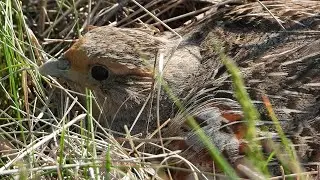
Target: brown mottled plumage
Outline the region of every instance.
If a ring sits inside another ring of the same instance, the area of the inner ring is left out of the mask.
[[[183,28],[179,32],[183,35],[184,39],[177,49],[171,54],[176,40],[168,34],[155,36],[137,29],[124,29],[112,27],[99,27],[90,31],[81,38],[67,51],[62,59],[46,63],[40,67],[40,72],[46,75],[51,75],[71,81],[82,87],[89,87],[95,92],[99,105],[103,108],[101,122],[112,129],[121,131],[125,123],[130,127],[145,102],[149,101],[132,133],[145,132],[148,124],[154,129],[156,125],[156,104],[154,100],[157,92],[153,91],[155,82],[154,78],[158,73],[159,57],[162,52],[166,57],[172,56],[171,60],[165,62],[163,78],[165,83],[172,89],[174,95],[178,97],[186,107],[186,112],[196,118],[217,147],[231,158],[239,154],[240,139],[243,132],[237,132],[239,127],[227,129],[221,127],[225,124],[242,119],[241,108],[233,97],[231,82],[226,71],[212,45],[216,43],[221,43],[227,55],[231,57],[238,65],[243,74],[249,92],[260,112],[263,122],[267,123],[269,119],[261,99],[262,95],[267,95],[270,99],[286,133],[302,141],[308,137],[313,137],[308,145],[309,149],[300,153],[304,160],[319,156],[320,151],[316,149],[319,145],[320,116],[320,41],[318,33],[320,21],[320,14],[316,11],[320,6],[318,1],[304,1],[304,3],[287,1],[263,1],[267,8],[274,14],[277,22],[258,2],[235,6],[220,7],[204,20],[190,27]],[[160,120],[164,121],[172,117],[170,126],[163,131],[164,136],[185,136],[187,141],[171,143],[169,147],[190,149],[185,153],[198,156],[195,160],[201,160],[201,152],[205,151],[201,143],[197,141],[192,132],[185,124],[185,113],[178,112],[170,98],[162,91],[160,98]]]

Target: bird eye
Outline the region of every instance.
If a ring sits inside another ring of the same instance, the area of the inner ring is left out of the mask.
[[[93,66],[91,69],[91,76],[95,79],[99,81],[106,80],[108,78],[109,74],[108,69],[104,68],[106,67],[100,66]]]

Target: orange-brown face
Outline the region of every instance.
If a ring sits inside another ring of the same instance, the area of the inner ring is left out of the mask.
[[[49,61],[43,64],[39,69],[40,73],[44,75],[49,75],[73,82],[83,87],[87,87],[94,90],[102,104],[105,106],[105,112],[109,117],[113,117],[115,112],[120,108],[129,109],[134,109],[141,106],[150,92],[151,86],[153,82],[153,65],[157,55],[157,51],[162,44],[161,41],[148,34],[141,31],[121,29],[110,27],[100,27],[92,30],[79,39],[70,49],[65,52],[64,57],[57,60]]]
[[[82,38],[81,38],[64,54],[64,58],[62,58],[57,61],[49,61],[40,67],[40,72],[45,75],[51,75],[57,77],[64,78],[89,87],[96,87],[96,85],[110,78],[110,81],[115,78],[122,78],[122,80],[130,77],[153,78],[152,67],[160,45],[162,44],[159,40],[148,34],[137,30],[126,30],[110,27],[99,27],[101,28],[96,28],[89,32]]]

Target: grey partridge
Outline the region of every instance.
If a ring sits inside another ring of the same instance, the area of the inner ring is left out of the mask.
[[[170,125],[163,132],[163,136],[186,136],[185,142],[176,144],[176,148],[184,148],[191,147],[193,154],[197,156],[204,150],[203,145],[198,142],[191,129],[185,124],[186,114],[193,116],[198,122],[220,151],[225,151],[228,156],[236,156],[241,150],[242,126],[237,126],[227,130],[223,130],[226,124],[243,119],[241,109],[234,97],[230,78],[217,53],[212,45],[218,43],[223,47],[227,55],[233,59],[238,65],[243,74],[248,91],[260,113],[263,122],[268,122],[269,118],[262,100],[263,95],[268,96],[285,132],[295,137],[314,137],[308,145],[317,152],[302,152],[304,159],[319,156],[320,108],[320,39],[316,30],[319,30],[320,18],[316,10],[320,8],[320,3],[316,1],[307,1],[302,3],[287,1],[262,1],[275,17],[273,17],[257,2],[241,5],[220,7],[204,20],[194,25],[177,30],[184,38],[175,50],[176,37],[169,33],[153,35],[139,29],[130,29],[105,26],[92,29],[76,42],[60,59],[47,62],[40,67],[40,72],[45,75],[51,75],[74,83],[80,89],[87,87],[93,90],[102,111],[97,113],[103,125],[117,131],[123,131],[123,125],[131,126],[138,114],[139,118],[133,129],[132,134],[142,132],[146,133],[147,127],[154,130],[157,126],[156,116],[157,106],[156,99],[159,98],[160,112],[160,118],[161,122],[171,118]],[[178,97],[186,108],[184,112],[175,107],[174,102],[166,92],[162,89],[160,97],[156,94],[159,70],[162,65],[158,60],[164,55],[163,83],[169,87],[173,96]],[[198,160],[203,160],[199,155]]]

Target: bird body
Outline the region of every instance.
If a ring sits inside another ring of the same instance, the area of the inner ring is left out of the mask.
[[[219,54],[213,45],[218,43],[224,49],[225,53],[237,63],[242,73],[247,86],[248,92],[253,99],[261,115],[261,119],[265,121],[269,119],[261,97],[266,94],[270,99],[285,132],[301,137],[308,136],[316,137],[310,146],[319,146],[320,116],[320,42],[319,35],[312,30],[319,27],[319,15],[313,14],[313,9],[320,5],[316,2],[311,0],[309,5],[285,1],[266,1],[265,3],[272,13],[285,20],[278,22],[257,3],[251,3],[217,9],[210,17],[197,24],[177,31],[183,35],[183,41],[176,47],[177,38],[170,34],[152,35],[138,29],[130,29],[105,26],[95,28],[84,35],[67,51],[62,59],[45,63],[39,68],[42,74],[54,76],[71,81],[81,87],[89,87],[95,92],[96,98],[102,110],[99,114],[100,120],[105,126],[121,132],[124,125],[131,126],[139,113],[139,119],[132,133],[145,132],[149,124],[154,129],[156,125],[157,98],[159,98],[160,120],[164,121],[171,117],[171,125],[166,129],[165,136],[173,136],[177,135],[186,137],[186,145],[193,147],[193,151],[199,154],[204,148],[196,139],[185,124],[186,114],[196,117],[207,134],[212,137],[212,141],[222,151],[226,151],[229,155],[239,153],[240,140],[233,131],[222,131],[223,125],[243,118],[240,106],[233,96],[232,83],[227,72],[220,59]],[[162,53],[164,57],[163,83],[169,86],[174,96],[178,97],[185,106],[183,112],[174,106],[174,100],[162,89],[161,96],[157,96],[157,78],[161,71],[160,57]],[[281,28],[288,28],[284,32]]]

